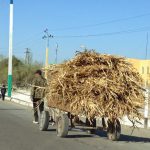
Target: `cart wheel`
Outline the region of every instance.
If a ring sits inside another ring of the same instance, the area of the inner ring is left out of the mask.
[[[48,129],[49,123],[49,112],[47,111],[42,111],[40,115],[39,128],[41,131],[46,131]]]
[[[115,141],[119,140],[121,132],[121,125],[118,119],[117,119],[113,122],[109,120],[108,121],[107,136],[109,140]]]
[[[69,119],[67,115],[65,114],[61,114],[57,119],[57,127],[56,132],[57,130],[57,136],[62,137],[66,137],[68,135],[69,123]]]

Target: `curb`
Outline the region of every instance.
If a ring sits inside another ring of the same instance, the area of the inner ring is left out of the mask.
[[[33,106],[32,102],[28,102],[18,99],[11,97],[13,98],[6,97],[6,100],[9,101],[20,104],[21,105],[27,106],[28,107],[32,107]]]

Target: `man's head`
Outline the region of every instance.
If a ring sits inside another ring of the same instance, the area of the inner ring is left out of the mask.
[[[36,76],[41,76],[42,75],[42,71],[40,70],[36,70],[35,75]]]

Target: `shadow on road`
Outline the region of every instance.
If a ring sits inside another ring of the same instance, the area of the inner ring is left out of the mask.
[[[76,133],[72,133],[66,136],[68,137],[65,138],[91,138],[95,136],[93,135],[96,135],[102,138],[105,138],[106,140],[107,136],[107,132],[105,131],[101,131],[97,130],[95,134],[85,134],[83,133],[87,131],[85,130],[80,130],[82,131],[78,130],[77,131],[75,130],[69,130],[70,132],[72,131],[77,133],[75,134]],[[121,134],[121,137],[120,137],[119,141],[126,142],[137,142],[146,143],[150,143],[150,138],[142,137],[133,136],[129,135]],[[49,129],[46,131],[55,132],[56,132],[56,129]],[[80,134],[78,133],[83,132]]]
[[[47,129],[47,131],[53,132],[57,130],[55,129]]]
[[[67,135],[66,139],[67,138],[84,138],[93,137],[93,135],[89,135],[81,134],[83,135],[79,134],[81,135],[75,134],[73,135]]]
[[[127,135],[121,135],[120,141],[131,142],[139,142],[150,143],[150,138],[139,137]]]
[[[91,135],[89,134],[88,136],[87,134],[84,134],[84,132],[83,131],[76,131],[76,130],[73,130],[71,129],[69,130],[69,132],[71,134],[67,135],[67,137],[66,138],[88,138],[88,137],[93,137],[92,133]],[[48,129],[47,131],[49,131],[49,132],[56,132],[56,129]],[[79,134],[80,132],[82,132],[83,134]],[[72,131],[75,132],[75,133],[71,133]],[[75,134],[76,133],[76,134]]]
[[[119,141],[128,142],[135,142],[148,143],[150,142],[150,138],[141,137],[133,136],[129,135],[121,134],[121,136],[119,140]],[[107,137],[107,133],[104,131],[97,131],[96,134],[97,135],[101,137],[105,137],[106,138]]]

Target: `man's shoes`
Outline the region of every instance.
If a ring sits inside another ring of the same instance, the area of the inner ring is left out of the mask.
[[[38,121],[33,121],[33,124],[38,124]]]

